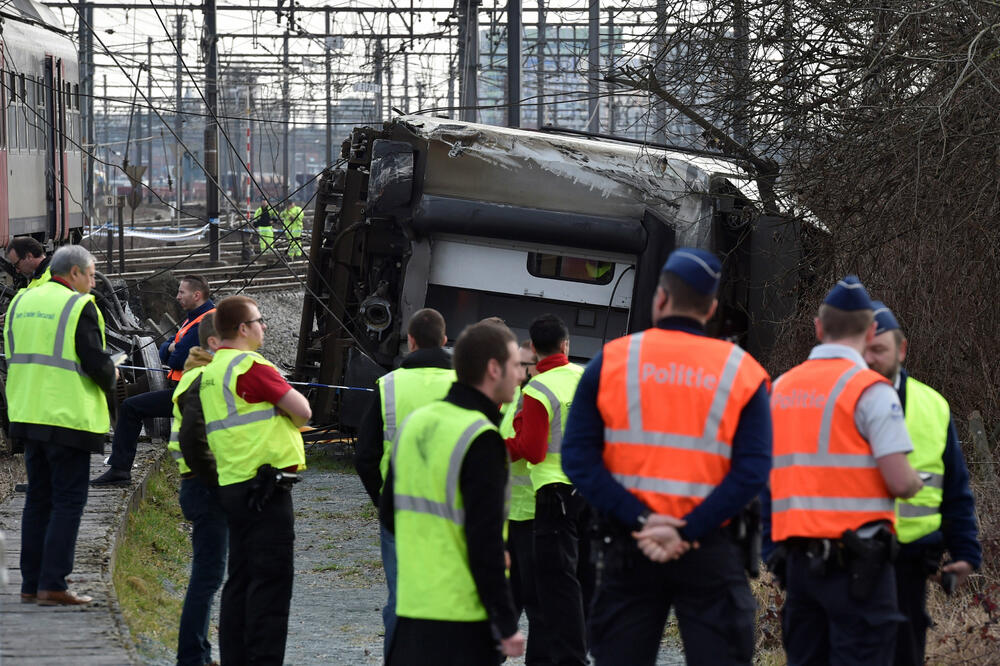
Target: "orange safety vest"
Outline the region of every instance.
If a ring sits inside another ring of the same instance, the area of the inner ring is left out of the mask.
[[[180,341],[189,330],[189,329],[197,324],[207,315],[215,312],[215,308],[212,308],[186,323],[181,327],[175,336],[174,341],[175,346]],[[167,376],[169,380],[175,381],[179,381],[183,374],[183,370],[170,369]]]
[[[855,407],[863,392],[878,382],[888,383],[884,377],[847,359],[813,359],[793,368],[776,381],[771,398],[773,430],[773,463],[770,481],[772,500],[772,539],[780,542],[790,537],[821,538],[840,538],[845,530],[857,528],[871,521],[883,520],[894,522],[894,502],[879,471],[869,443],[859,432],[855,423]]]
[[[604,464],[613,477],[653,511],[679,517],[687,515],[719,485],[730,469],[732,444],[742,410],[769,376],[751,355],[732,343],[678,331],[652,329],[605,344],[597,403],[605,424]]]

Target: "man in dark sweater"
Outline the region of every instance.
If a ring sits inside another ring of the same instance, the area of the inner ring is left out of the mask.
[[[381,519],[395,535],[399,568],[397,607],[398,623],[387,663],[393,665],[489,664],[523,653],[525,640],[517,628],[517,618],[506,573],[503,533],[505,491],[508,476],[506,448],[497,428],[500,420],[498,405],[510,401],[523,375],[515,338],[508,328],[484,322],[467,328],[455,343],[454,362],[458,379],[444,399],[415,410],[393,444],[390,466],[381,500]]]
[[[161,361],[170,368],[168,378],[172,383],[170,388],[160,391],[151,391],[130,397],[121,404],[112,442],[111,453],[108,463],[111,468],[91,481],[90,485],[96,487],[128,486],[131,481],[131,472],[144,419],[172,417],[172,397],[175,383],[181,378],[189,350],[199,343],[199,323],[205,315],[215,310],[207,282],[201,276],[187,275],[180,280],[176,300],[187,313],[176,334],[169,340],[162,343],[159,350]]]

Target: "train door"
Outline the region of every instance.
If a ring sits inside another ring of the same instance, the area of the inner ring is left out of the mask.
[[[8,184],[7,135],[7,107],[12,101],[12,90],[7,90],[5,86],[0,83],[0,245],[6,247],[10,239]],[[0,41],[0,82],[7,82],[7,73],[5,45]]]
[[[45,61],[46,124],[46,190],[48,225],[51,238],[55,240],[69,240],[69,223],[66,179],[68,175],[65,148],[66,97],[64,93],[63,60],[47,54]]]

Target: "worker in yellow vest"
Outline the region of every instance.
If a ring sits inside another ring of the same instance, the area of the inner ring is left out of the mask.
[[[265,253],[273,245],[274,239],[274,223],[279,221],[279,216],[276,210],[264,200],[255,211],[251,222],[257,233],[259,241],[259,245],[261,254]]]
[[[503,529],[508,472],[506,451],[498,430],[500,415],[498,405],[511,401],[522,376],[515,336],[507,327],[483,321],[467,328],[456,341],[453,358],[457,380],[444,399],[414,410],[392,444],[389,470],[380,505],[383,523],[395,534],[398,571],[396,612],[398,621],[387,662],[390,666],[415,664],[460,665],[497,663],[497,646],[505,656],[521,656],[526,639],[518,630],[510,587],[506,574]]]
[[[510,578],[516,610],[519,617],[524,610],[529,624],[528,641],[526,651],[526,664],[543,664],[550,663],[547,646],[551,636],[547,629],[538,599],[533,539],[535,508],[535,493],[531,482],[529,465],[524,458],[511,462],[510,469],[511,488],[507,543],[510,556]],[[522,341],[519,348],[520,364],[526,375],[513,400],[503,406],[500,433],[505,440],[516,436],[517,417],[523,406],[522,389],[536,373],[537,357],[532,348],[530,338]]]
[[[48,281],[52,277],[49,268],[50,259],[46,255],[43,246],[35,239],[29,236],[15,237],[7,247],[7,258],[16,271],[28,280],[27,288],[33,288]]]
[[[301,235],[303,230],[304,210],[294,202],[290,201],[288,206],[282,215],[282,222],[286,236],[288,240],[288,255],[290,259],[295,259],[302,256]]]
[[[94,285],[95,258],[82,246],[66,245],[55,251],[50,266],[53,279],[35,288],[22,290],[12,301],[5,318],[4,335],[7,358],[6,398],[11,438],[18,453],[22,449],[29,483],[23,511],[20,539],[21,602],[47,606],[88,604],[93,599],[68,591],[66,578],[72,570],[78,530],[87,495],[90,455],[103,453],[104,438],[110,426],[106,394],[112,391],[118,373],[106,347],[104,319],[90,292]]]
[[[876,335],[866,348],[864,356],[868,366],[893,383],[904,411],[905,424],[915,449],[906,456],[925,482],[922,488],[913,498],[896,501],[896,532],[901,546],[895,569],[899,609],[907,618],[897,633],[895,664],[899,666],[922,665],[925,660],[926,634],[930,621],[926,606],[926,584],[929,576],[935,576],[949,592],[963,583],[974,570],[978,570],[982,561],[982,548],[979,540],[974,500],[969,484],[969,472],[960,446],[948,403],[938,392],[913,378],[902,366],[907,354],[908,342],[895,316],[881,301],[875,301]],[[941,559],[947,551],[950,561],[941,566]]]
[[[407,341],[409,353],[402,361],[399,368],[383,376],[377,382],[373,400],[360,425],[355,450],[355,466],[365,488],[377,508],[388,468],[390,447],[399,427],[414,410],[444,397],[455,380],[451,357],[443,347],[447,338],[445,321],[438,311],[426,307],[414,313],[407,324]],[[382,561],[388,589],[388,598],[383,610],[384,636],[384,655],[388,655],[396,622],[395,605],[397,569],[393,534],[383,525],[379,525]]]
[[[222,593],[219,630],[221,662],[233,664],[283,662],[293,581],[294,519],[291,486],[306,463],[300,428],[312,415],[307,399],[287,383],[274,366],[256,351],[262,344],[266,326],[255,301],[245,296],[230,296],[220,301],[215,312],[215,325],[221,340],[217,352],[188,390],[197,392],[199,400],[185,400],[179,434],[180,447],[187,466],[208,483],[218,482],[220,501],[227,517],[230,538],[227,580]],[[213,470],[198,437],[202,428],[216,465]]]
[[[225,514],[219,501],[217,489],[193,473],[183,458],[179,443],[179,434],[182,423],[182,411],[184,403],[189,398],[198,399],[198,391],[189,394],[188,390],[210,362],[219,345],[219,340],[215,327],[213,312],[203,318],[199,325],[199,346],[192,347],[188,355],[183,374],[173,394],[173,418],[168,449],[178,466],[181,477],[179,495],[180,506],[185,519],[192,524],[191,539],[193,553],[189,583],[185,594],[178,631],[177,664],[191,666],[213,663],[213,657],[208,628],[213,600],[224,579],[228,541],[228,528]]]
[[[538,356],[537,373],[523,390],[524,400],[516,436],[505,441],[512,459],[526,459],[535,496],[533,539],[536,584],[540,606],[549,631],[547,652],[554,664],[587,664],[586,621],[594,586],[594,571],[590,556],[590,508],[563,471],[561,446],[569,411],[583,368],[569,361],[569,332],[564,322],[553,314],[544,314],[534,320],[529,329],[533,350]]]

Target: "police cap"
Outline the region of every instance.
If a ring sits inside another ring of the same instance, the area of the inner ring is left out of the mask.
[[[848,275],[836,283],[836,284],[828,293],[822,303],[844,311],[871,310],[875,309],[868,293],[856,275]]]
[[[896,318],[891,310],[881,301],[873,301],[872,304],[874,308],[874,314],[877,325],[876,335],[894,330],[898,330],[901,328]]]
[[[704,294],[714,294],[718,288],[721,275],[721,263],[717,257],[709,251],[697,248],[678,248],[671,253],[663,267],[662,272],[669,272],[677,276],[682,281],[697,292]]]

